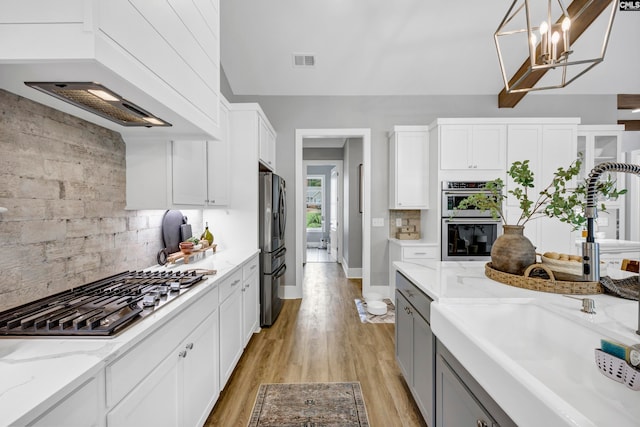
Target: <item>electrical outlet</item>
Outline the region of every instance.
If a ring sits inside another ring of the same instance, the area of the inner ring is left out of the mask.
[[[375,227],[384,227],[384,218],[372,218],[372,226]]]
[[[403,223],[402,225],[402,218],[396,218],[395,225],[398,227],[402,227]]]

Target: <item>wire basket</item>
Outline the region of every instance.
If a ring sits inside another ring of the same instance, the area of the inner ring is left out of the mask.
[[[596,348],[594,351],[596,363],[601,373],[615,381],[623,383],[629,388],[636,391],[640,390],[640,372],[634,368],[625,361]]]

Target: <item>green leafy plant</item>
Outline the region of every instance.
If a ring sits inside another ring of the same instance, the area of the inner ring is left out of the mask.
[[[307,212],[307,228],[321,228],[322,224],[322,216],[320,212]]]
[[[488,192],[470,196],[460,202],[458,209],[465,209],[473,206],[481,210],[490,211],[495,220],[500,218],[504,225],[508,224],[504,210],[504,203],[509,196],[515,197],[522,212],[514,225],[525,225],[528,221],[544,216],[552,218],[557,218],[561,221],[572,225],[574,230],[582,227],[587,223],[583,213],[586,202],[586,180],[580,183],[574,188],[568,187],[579,173],[583,158],[579,157],[567,168],[558,168],[554,174],[550,184],[536,194],[534,190],[534,175],[529,166],[529,160],[513,162],[507,174],[515,184],[514,188],[504,192],[504,182],[500,178],[488,182],[485,188]],[[614,199],[628,191],[625,189],[617,190],[614,180],[608,179],[599,181],[596,187],[597,194],[601,200]],[[606,207],[603,201],[599,210],[606,212]]]

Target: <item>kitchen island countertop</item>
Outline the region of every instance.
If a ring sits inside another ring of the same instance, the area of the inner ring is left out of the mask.
[[[154,313],[147,316],[113,337],[95,338],[73,337],[69,338],[53,337],[40,338],[0,337],[0,425],[23,425],[29,423],[43,412],[80,386],[89,378],[97,374],[110,363],[158,328],[163,322],[194,302],[205,292],[257,253],[257,250],[222,251],[198,257],[188,264],[179,263],[162,266],[156,265],[146,270],[176,270],[180,271],[197,268],[218,270],[216,275],[206,276],[207,280],[198,284],[181,296]]]
[[[640,342],[640,337],[635,333],[638,323],[638,302],[602,294],[579,296],[595,299],[596,315],[580,312],[581,302],[558,294],[540,292],[513,287],[491,280],[485,276],[483,262],[451,262],[433,261],[425,266],[403,262],[395,262],[394,267],[434,300],[431,312],[431,325],[433,332],[512,419],[519,426],[561,425],[566,426],[600,426],[604,425],[637,426],[640,421],[640,393],[606,377],[599,372],[594,360],[593,349],[600,346],[599,338],[608,338],[631,345]],[[519,323],[526,307],[549,314],[549,322],[531,325]],[[506,313],[506,322],[495,323],[496,313]],[[554,327],[554,321],[570,326],[571,331],[564,332],[563,327]],[[586,344],[576,338],[576,334],[587,337]],[[508,342],[503,341],[511,337],[518,337]],[[558,365],[567,370],[557,371]]]

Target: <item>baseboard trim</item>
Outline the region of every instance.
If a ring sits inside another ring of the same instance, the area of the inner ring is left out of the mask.
[[[343,257],[342,263],[341,264],[346,277],[350,279],[355,279],[357,278],[362,279],[362,268],[349,268],[346,261]]]

